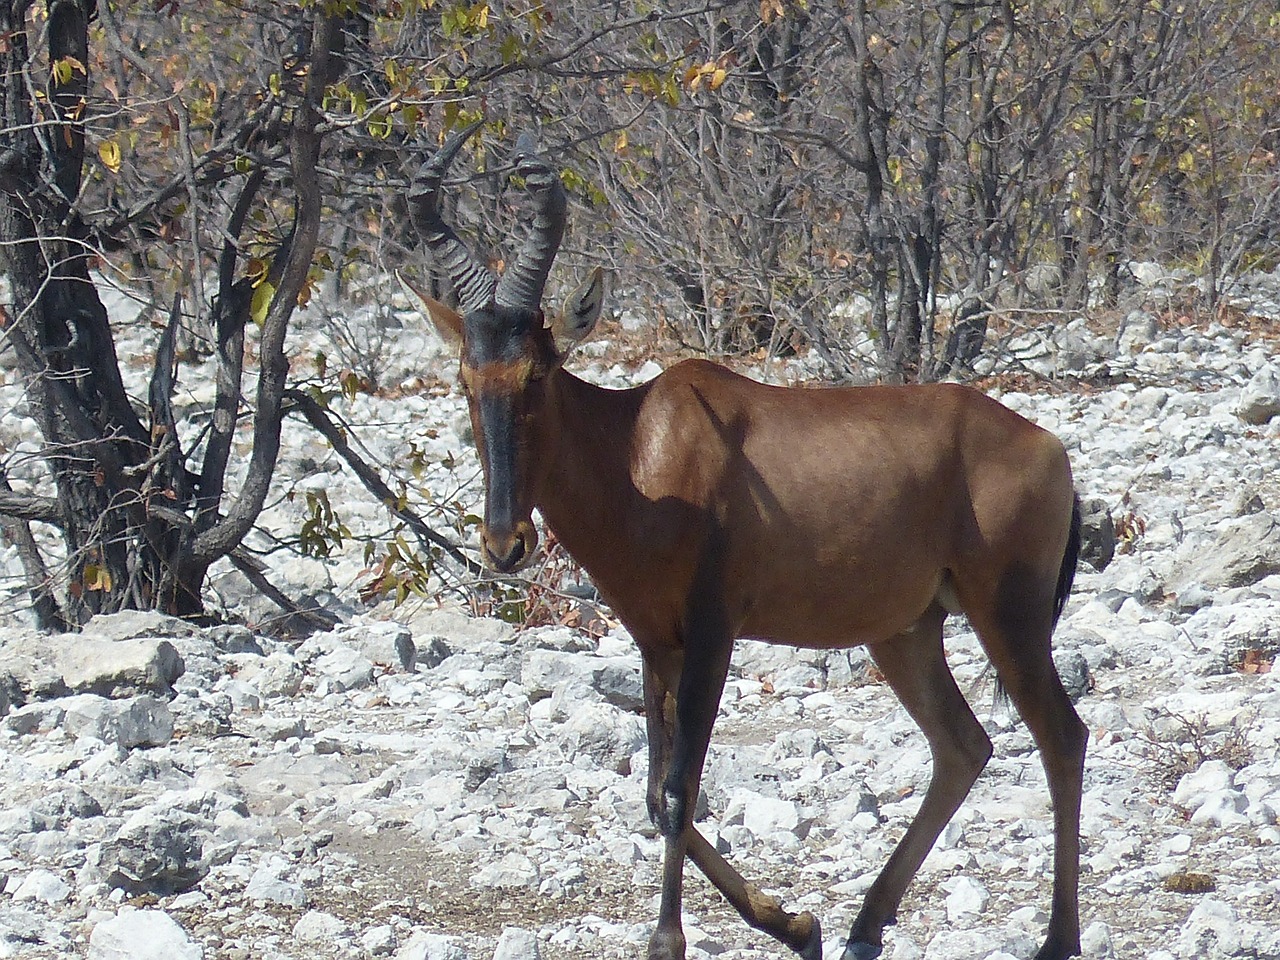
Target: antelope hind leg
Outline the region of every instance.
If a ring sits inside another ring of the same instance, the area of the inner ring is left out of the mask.
[[[868,647],[870,654],[905,709],[921,729],[930,745],[933,765],[929,786],[914,819],[867,893],[861,909],[851,927],[843,960],[870,960],[881,953],[883,928],[896,922],[896,911],[906,890],[939,835],[969,791],[991,754],[990,740],[957,687],[946,662],[942,642],[942,625],[946,613],[936,605],[912,630]]]

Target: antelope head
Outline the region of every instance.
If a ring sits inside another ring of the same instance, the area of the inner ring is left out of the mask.
[[[548,425],[549,383],[571,351],[593,329],[603,304],[603,272],[597,267],[585,283],[569,297],[561,314],[552,322],[547,322],[541,304],[547,278],[565,227],[566,196],[557,173],[526,133],[517,142],[516,167],[532,197],[535,215],[528,239],[501,278],[475,259],[439,213],[439,192],[446,172],[464,142],[479,128],[479,122],[454,134],[419,170],[409,193],[411,213],[418,232],[452,282],[458,297],[458,311],[435,300],[403,276],[399,278],[411,296],[417,299],[443,337],[460,351],[460,382],[466,396],[485,481],[485,507],[481,537],[484,562],[504,573],[516,570],[533,555],[538,536],[531,520],[535,489],[545,465],[535,461]]]

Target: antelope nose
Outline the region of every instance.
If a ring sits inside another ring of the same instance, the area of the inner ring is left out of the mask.
[[[537,542],[537,536],[530,522],[523,521],[516,524],[513,529],[501,531],[486,527],[482,536],[482,543],[486,562],[501,573],[509,573],[519,568],[531,555]]]

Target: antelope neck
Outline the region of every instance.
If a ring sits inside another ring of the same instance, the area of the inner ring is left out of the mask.
[[[647,386],[614,391],[593,385],[561,369],[551,377],[537,459],[541,466],[534,500],[548,526],[575,556],[589,556],[600,529],[609,529],[623,515],[626,502],[633,494],[629,473],[636,410],[647,391]]]

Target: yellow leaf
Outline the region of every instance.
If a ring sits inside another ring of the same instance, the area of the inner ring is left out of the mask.
[[[122,158],[120,146],[115,140],[107,140],[99,143],[98,152],[103,163],[113,174],[119,172]]]
[[[614,146],[615,153],[622,154],[626,152],[628,147],[629,141],[627,131],[623,130],[617,136]]]
[[[264,324],[268,311],[276,290],[273,284],[265,280],[256,286],[251,300],[250,311],[252,320],[259,325]]]
[[[709,89],[714,90],[718,89],[723,83],[727,76],[727,72],[724,68],[718,67],[711,73],[711,78],[709,82]]]
[[[84,575],[84,586],[86,590],[109,592],[112,588],[112,579],[108,570],[104,567],[92,564],[86,564],[83,571]]]
[[[51,71],[54,83],[58,86],[67,85],[72,79],[74,74],[77,70],[83,75],[87,74],[84,65],[76,58],[72,56],[65,56],[51,64]]]

